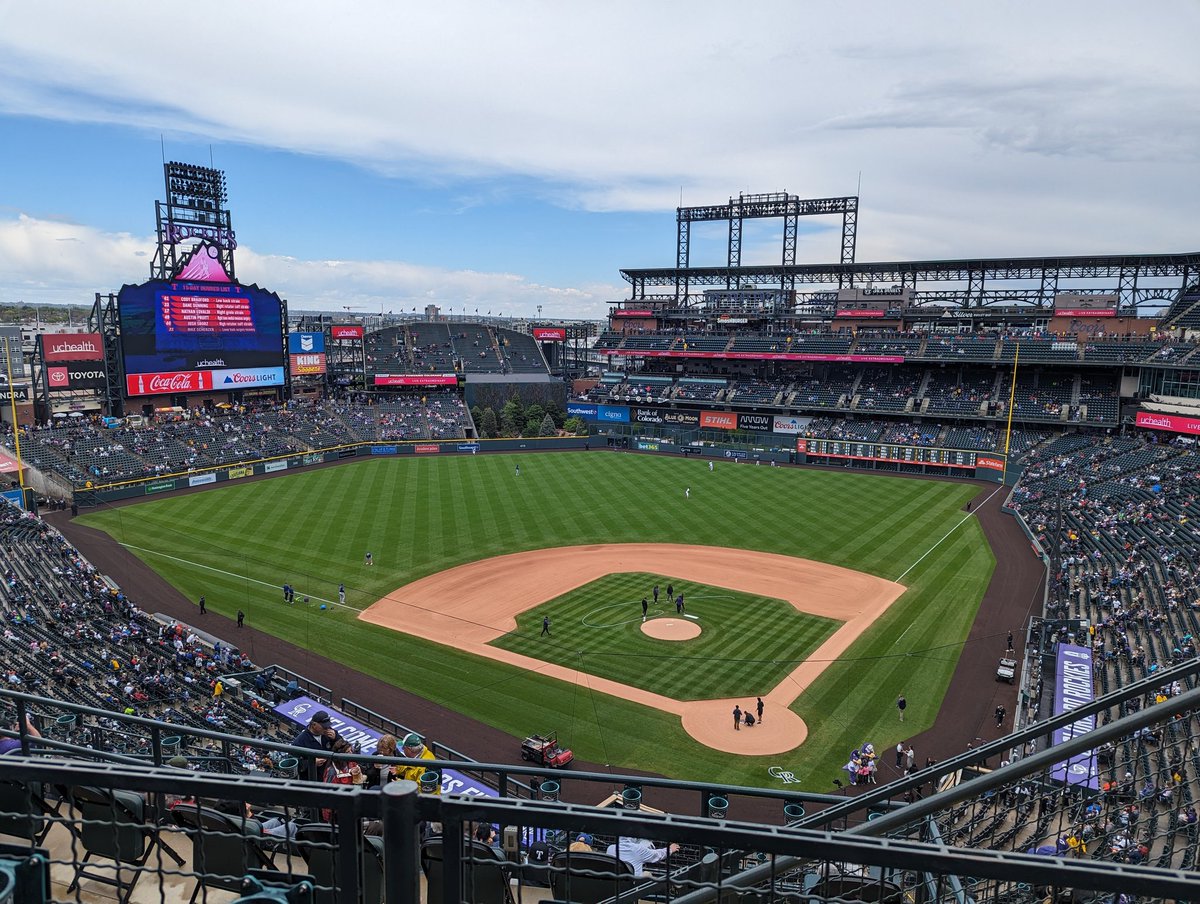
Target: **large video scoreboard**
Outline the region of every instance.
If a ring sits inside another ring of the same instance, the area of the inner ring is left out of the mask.
[[[284,305],[275,293],[238,283],[154,280],[140,285],[123,287],[118,297],[122,351],[128,396],[201,391],[221,391],[285,385]]]

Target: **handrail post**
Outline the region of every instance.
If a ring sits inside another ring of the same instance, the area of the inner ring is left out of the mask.
[[[385,846],[384,863],[385,900],[394,904],[419,904],[420,849],[418,833],[417,802],[418,784],[407,779],[389,782],[383,789],[383,821]]]

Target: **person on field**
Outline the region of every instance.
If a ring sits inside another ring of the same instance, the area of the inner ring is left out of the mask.
[[[646,597],[643,597],[641,601],[642,615],[642,621],[645,622],[647,618],[648,608],[648,601]]]
[[[742,719],[742,712],[739,705],[736,704],[732,712],[735,730],[740,730]]]
[[[367,567],[373,565],[373,557],[371,552],[368,550],[365,554],[365,559],[364,563]]]
[[[905,717],[905,711],[907,707],[907,702],[903,692],[897,699],[896,705],[899,713],[900,722],[903,722]]]
[[[550,629],[550,619],[548,615],[543,617],[541,636],[552,636]]]

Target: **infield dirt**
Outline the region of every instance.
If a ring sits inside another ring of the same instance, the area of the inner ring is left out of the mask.
[[[906,590],[902,585],[864,573],[806,559],[731,548],[662,544],[612,544],[553,548],[490,558],[447,570],[400,587],[364,610],[358,617],[364,621],[432,640],[473,654],[525,668],[679,716],[688,735],[711,748],[742,755],[763,755],[787,752],[803,743],[809,731],[803,718],[789,708],[799,695]],[[516,615],[608,574],[634,571],[680,575],[699,583],[785,600],[799,611],[843,621],[842,626],[780,683],[762,694],[765,707],[761,723],[735,732],[731,713],[736,704],[753,709],[754,700],[724,699],[685,702],[496,647],[489,642],[517,628]]]

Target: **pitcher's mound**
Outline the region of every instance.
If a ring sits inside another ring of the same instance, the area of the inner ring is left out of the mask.
[[[653,638],[674,641],[688,640],[699,636],[701,632],[700,626],[694,621],[687,619],[656,618],[642,623],[641,630],[644,634]]]

